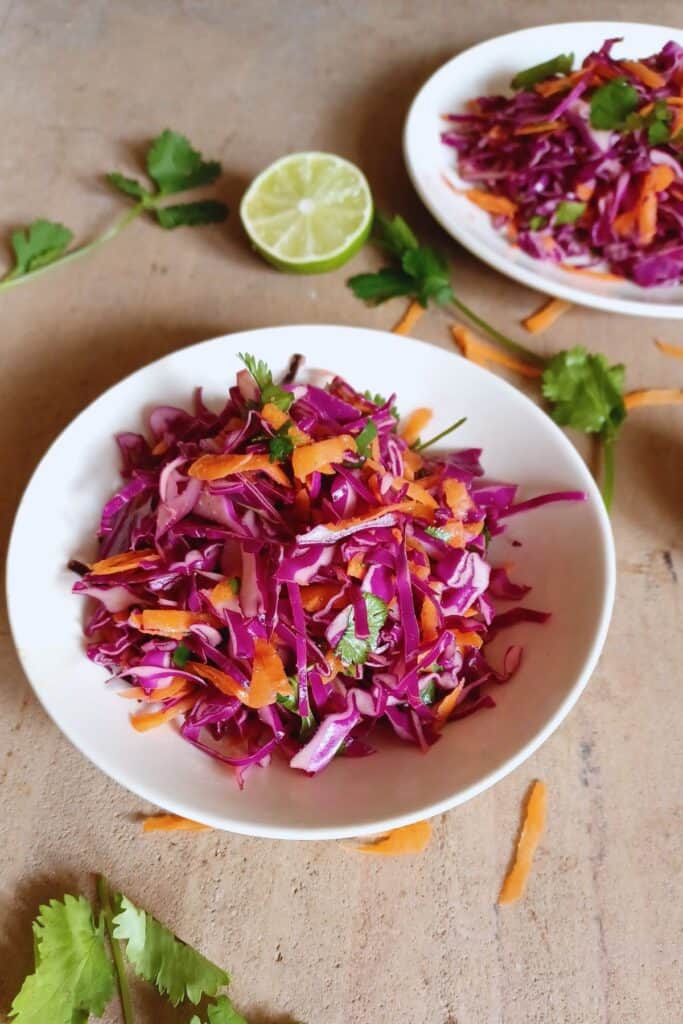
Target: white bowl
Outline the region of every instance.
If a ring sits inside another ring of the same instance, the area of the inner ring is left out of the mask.
[[[19,507],[9,548],[7,584],[11,628],[25,672],[48,714],[82,753],[120,784],[161,807],[215,827],[252,835],[298,839],[321,839],[373,833],[441,812],[478,794],[525,760],[556,728],[577,699],[592,672],[604,641],[613,603],[615,570],[611,528],[597,489],[583,461],[561,431],[533,403],[504,381],[447,351],[384,332],[337,326],[289,326],[228,335],[178,351],[127,377],[86,408],[56,440],[35,471]],[[525,658],[513,681],[495,690],[498,706],[447,727],[440,742],[425,755],[394,742],[374,756],[356,760],[337,759],[319,776],[310,779],[275,759],[269,768],[251,770],[241,792],[228,770],[182,740],[171,725],[142,735],[130,728],[127,705],[105,687],[106,671],[85,659],[81,630],[83,602],[70,592],[74,577],[65,567],[70,558],[94,555],[94,531],[102,504],[118,484],[118,459],[112,435],[122,429],[145,429],[144,416],[157,403],[188,405],[194,385],[202,385],[209,400],[220,401],[239,367],[238,351],[253,352],[280,374],[294,351],[305,354],[307,366],[335,370],[359,387],[386,394],[396,390],[401,410],[427,405],[435,409],[434,432],[466,413],[468,420],[457,434],[457,446],[482,446],[488,476],[520,483],[522,498],[558,488],[586,490],[588,502],[551,505],[510,520],[509,539],[498,540],[493,553],[499,561],[515,561],[514,578],[534,585],[530,605],[554,613],[547,625],[512,628],[498,640],[497,658],[512,640],[525,644]]]
[[[618,57],[641,57],[657,51],[670,39],[683,45],[683,33],[680,29],[620,22],[578,22],[546,25],[514,32],[479,44],[454,57],[433,74],[418,93],[408,113],[404,131],[404,154],[408,172],[422,201],[446,231],[471,252],[502,273],[530,287],[577,304],[630,315],[683,318],[683,285],[646,289],[625,281],[621,283],[580,278],[550,263],[537,260],[511,245],[492,225],[488,214],[472,204],[465,196],[456,194],[444,181],[444,175],[458,188],[467,187],[456,172],[456,151],[440,142],[445,125],[442,114],[463,111],[468,100],[487,94],[509,92],[509,82],[516,72],[561,53],[574,52],[576,67],[589,52],[600,47],[606,38],[624,37],[612,52]]]

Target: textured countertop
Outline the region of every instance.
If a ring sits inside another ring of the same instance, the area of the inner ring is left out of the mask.
[[[585,695],[553,738],[515,774],[468,804],[435,820],[432,844],[419,859],[364,858],[335,843],[287,844],[214,833],[143,838],[138,818],[152,810],[86,763],[42,713],[17,662],[4,617],[0,624],[0,1017],[31,965],[30,923],[39,902],[67,891],[89,891],[98,870],[232,972],[233,997],[252,1024],[389,1024],[400,1019],[418,1024],[675,1024],[683,998],[676,961],[681,941],[681,748],[680,739],[683,408],[638,411],[628,420],[618,450],[614,522],[619,556],[617,605],[605,652]],[[539,296],[485,268],[439,233],[410,189],[400,155],[400,130],[407,103],[424,78],[454,52],[487,37],[532,24],[593,16],[596,6],[583,0],[522,0],[514,5],[473,2],[228,2],[193,0],[0,0],[1,236],[40,215],[63,220],[83,239],[110,223],[125,204],[102,185],[102,173],[115,168],[134,172],[143,143],[166,126],[178,129],[226,168],[218,188],[233,210],[254,173],[289,149],[330,149],[362,165],[382,208],[399,211],[454,257],[460,295],[492,320],[513,325],[539,303]],[[299,280],[276,274],[249,253],[234,212],[226,227],[168,233],[143,222],[87,260],[1,296],[0,445],[3,487],[0,534],[5,545],[17,500],[38,458],[72,417],[107,386],[161,354],[225,331],[300,321],[391,326],[401,309],[366,310],[344,287],[345,272]],[[656,334],[682,344],[681,324],[631,319],[574,308],[539,342],[549,351],[582,342],[628,364],[628,386],[683,384],[683,367],[653,349]],[[518,827],[520,800],[534,776],[549,784],[549,822],[524,902],[498,910],[494,903]],[[414,332],[438,345],[449,345],[444,316],[430,312]],[[141,1023],[171,1021],[161,1004],[143,992]],[[639,20],[642,3],[603,4],[600,15]],[[661,22],[682,25],[680,4],[666,0],[656,6]],[[36,579],[36,639],[40,638],[40,579]],[[370,250],[357,257],[354,269],[376,264]]]

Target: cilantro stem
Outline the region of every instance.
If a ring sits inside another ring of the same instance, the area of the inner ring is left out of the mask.
[[[124,960],[120,942],[114,937],[113,914],[111,899],[111,893],[108,881],[104,876],[98,875],[97,880],[97,889],[101,910],[111,947],[117,975],[118,986],[123,1014],[124,1024],[134,1024],[134,1013]]]
[[[615,467],[614,460],[614,440],[602,438],[603,467],[602,495],[606,509],[610,513],[614,492]]]
[[[457,297],[453,295],[450,300],[455,307],[485,332],[502,347],[513,353],[538,366],[545,366],[545,359],[519,343],[512,340],[477,315]]]
[[[143,200],[131,208],[100,235],[90,242],[72,249],[57,259],[40,267],[17,276],[11,273],[0,281],[0,292],[5,291],[29,281],[61,265],[75,261],[91,253],[104,244],[114,239],[134,220],[142,213],[155,205],[148,200]]]
[[[414,446],[414,451],[418,452],[423,450],[447,436],[464,424],[467,418],[468,417],[464,416],[438,434],[427,441]]]

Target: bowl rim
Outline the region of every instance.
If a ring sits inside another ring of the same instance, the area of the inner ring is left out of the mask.
[[[647,288],[642,300],[597,293],[588,288],[563,282],[552,277],[546,277],[531,266],[519,265],[503,253],[499,253],[478,237],[449,223],[430,189],[422,181],[413,156],[414,149],[412,137],[420,118],[420,106],[433,87],[436,79],[445,79],[453,73],[461,59],[487,47],[494,42],[522,42],[524,37],[548,30],[600,30],[608,35],[654,29],[683,40],[683,31],[674,27],[647,23],[586,20],[535,25],[485,39],[463,50],[438,67],[420,87],[412,100],[403,124],[402,145],[404,161],[410,181],[422,202],[442,228],[461,245],[483,262],[507,277],[543,294],[602,311],[634,316],[664,319],[683,319],[683,302],[647,302]]]
[[[134,794],[156,806],[223,831],[260,838],[315,841],[374,835],[430,818],[462,804],[488,789],[520,766],[552,735],[574,706],[588,683],[604,646],[614,606],[616,583],[616,557],[612,527],[599,491],[579,453],[561,429],[526,395],[507,381],[494,375],[498,385],[513,392],[533,417],[542,417],[585,477],[590,498],[594,498],[604,559],[604,591],[599,619],[581,671],[556,711],[528,742],[502,764],[459,792],[425,805],[418,810],[348,826],[288,826],[245,823],[239,819],[198,811],[179,800],[163,806],[155,790],[136,774],[132,776],[111,766],[96,748],[85,750],[57,709],[49,707],[42,688],[33,682],[26,659],[18,642],[15,618],[16,609],[10,587],[17,557],[17,538],[24,505],[28,503],[33,485],[56,445],[89,414],[98,403],[107,401],[112,392],[139,374],[153,369],[179,353],[228,341],[241,346],[260,336],[280,332],[283,327],[305,332],[336,331],[390,337],[397,347],[421,346],[445,350],[433,343],[372,328],[335,324],[303,323],[271,326],[227,333],[174,350],[140,367],[113,384],[85,406],[52,440],[30,476],[17,507],[8,544],[5,573],[6,596],[9,625],[17,656],[31,689],[48,717],[80,753],[108,777]],[[472,364],[473,373],[490,376],[489,372]]]

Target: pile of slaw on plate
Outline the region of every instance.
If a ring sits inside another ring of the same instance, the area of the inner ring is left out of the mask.
[[[149,419],[151,440],[133,432],[118,435],[124,484],[102,509],[97,562],[71,565],[82,574],[73,591],[94,601],[85,626],[89,657],[109,670],[120,697],[140,702],[130,721],[141,732],[175,719],[185,740],[236,770],[240,786],[247,767],[266,764],[276,752],[295,769],[317,774],[336,756],[361,757],[374,752],[373,738],[381,727],[424,752],[439,739],[443,725],[495,704],[486,684],[507,682],[520,664],[521,648],[512,644],[495,668],[487,658],[486,645],[499,630],[522,621],[543,622],[548,613],[520,606],[498,611],[493,601],[520,601],[530,588],[511,582],[504,567],[492,568],[486,557],[489,539],[504,530],[507,517],[552,501],[585,499],[583,492],[558,492],[515,503],[516,485],[484,481],[479,449],[434,451],[417,437],[429,420],[429,410],[418,410],[399,427],[394,399],[360,393],[336,376],[325,387],[296,383],[297,357],[280,385],[263,363],[248,356],[220,412],[210,411],[198,390],[193,412],[162,405]]]
[[[617,39],[608,39],[599,50],[589,54],[577,70],[572,70],[573,54],[563,54],[518,74],[512,81],[513,96],[487,95],[471,101],[467,112],[444,114],[448,126],[442,134],[443,143],[456,149],[458,176],[475,187],[464,191],[468,198],[491,214],[494,224],[506,232],[511,242],[535,258],[552,261],[568,269],[626,278],[643,287],[679,284],[683,271],[683,48],[671,40],[656,54],[640,60],[617,60],[610,54]]]

